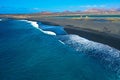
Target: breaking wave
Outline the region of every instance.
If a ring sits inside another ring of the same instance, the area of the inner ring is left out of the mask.
[[[0,80],[9,80],[7,79],[14,80],[20,80],[24,79],[35,80],[119,80],[120,72],[120,51],[107,45],[88,40],[77,35],[69,34],[65,31],[63,27],[59,26],[54,26],[42,24],[41,22],[30,21],[26,20],[15,20],[11,19],[9,20],[3,20],[0,24],[0,66]],[[117,72],[117,76],[116,78],[116,74]]]
[[[65,44],[71,47],[72,48],[73,48],[77,51],[90,56],[90,57],[95,58],[103,64],[105,68],[111,70],[109,71],[113,71],[119,74],[120,72],[120,51],[111,47],[110,46],[99,43],[92,41],[88,40],[77,35],[67,35],[65,31],[57,26],[55,26],[45,25],[41,23],[39,24],[36,22],[34,21],[22,20],[25,21],[29,23],[34,27],[38,29],[42,32],[49,35],[56,35],[57,33],[57,36],[56,36],[59,42],[62,42],[60,43]],[[59,31],[59,35],[57,32],[57,31]],[[62,35],[60,35],[61,32]]]
[[[92,41],[88,40],[77,35],[66,35],[62,36],[58,36],[59,41],[60,40],[65,44],[75,49],[76,51],[81,52],[84,54],[86,54],[90,56],[91,57],[95,58],[101,62],[105,67],[105,68],[115,72],[119,74],[120,74],[120,51],[111,47],[110,46],[99,43]]]
[[[111,70],[109,71],[113,71],[119,74],[120,74],[120,51],[111,47],[110,46],[99,43],[92,41],[88,40],[77,35],[67,35],[65,31],[62,28],[62,31],[61,28],[55,28],[59,26],[54,27],[56,26],[45,25],[43,24],[38,25],[38,23],[34,21],[22,20],[25,21],[29,23],[34,27],[38,29],[42,32],[49,35],[57,35],[56,38],[57,36],[58,41],[71,47],[72,49],[73,47],[76,51],[81,52],[84,54],[89,55],[91,57],[95,58],[101,62],[103,65],[104,63],[104,66],[105,68]],[[60,33],[61,30],[61,33],[61,34],[65,34],[64,35],[56,34],[58,30]],[[49,30],[47,31],[44,30]],[[53,31],[55,32],[52,32]]]

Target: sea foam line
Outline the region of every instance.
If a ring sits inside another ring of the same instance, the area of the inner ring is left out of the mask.
[[[81,53],[87,54],[89,56],[95,58],[101,62],[105,67],[106,69],[110,69],[109,70],[117,73],[120,74],[120,51],[111,47],[110,46],[99,43],[92,41],[88,40],[77,35],[61,35],[63,36],[59,36],[58,39],[60,40],[65,44],[73,48],[77,51]]]
[[[1,22],[3,20],[1,19],[0,19]]]
[[[31,24],[31,25],[45,34],[51,35],[55,35],[57,34],[51,31],[44,31],[41,29],[40,29],[38,24],[36,23],[38,22],[32,21],[25,20],[21,20],[19,21],[24,21]]]

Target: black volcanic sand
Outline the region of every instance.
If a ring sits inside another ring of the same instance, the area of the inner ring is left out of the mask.
[[[27,18],[22,18],[24,19],[36,21],[40,21],[44,24],[58,26],[63,26],[65,30],[66,30],[68,34],[75,34],[85,38],[93,41],[98,42],[105,44],[106,44],[119,50],[120,50],[120,21],[115,20],[115,21],[108,20],[104,19],[91,19],[87,20],[85,19],[81,20],[77,19],[59,19],[59,18],[57,19],[52,17],[50,18],[29,18],[25,17]],[[18,17],[17,19],[19,19]]]
[[[95,32],[94,30],[94,32],[89,30],[89,31],[81,29],[67,28],[64,29],[70,34],[76,34],[80,36],[93,41],[98,42],[109,45],[110,46],[120,50],[120,38],[114,37],[110,35],[105,34],[100,32]]]
[[[57,25],[63,26],[65,30],[66,30],[68,34],[76,34],[80,36],[93,41],[98,42],[105,44],[106,44],[119,50],[120,50],[120,33],[119,35],[120,31],[119,33],[120,29],[120,23],[118,22],[105,21],[101,20],[103,21],[95,20],[96,19],[92,20],[80,20],[64,19],[38,19],[38,21],[40,21],[45,24],[50,25],[54,25],[59,26]],[[109,27],[109,31],[108,29]],[[77,26],[78,25],[80,26]]]

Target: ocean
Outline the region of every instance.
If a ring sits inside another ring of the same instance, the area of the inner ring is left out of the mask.
[[[107,45],[100,43],[94,42],[74,34],[68,34],[64,29],[62,26],[56,26],[46,25],[40,22],[25,20],[5,19],[0,19],[0,80],[120,80],[120,51]]]

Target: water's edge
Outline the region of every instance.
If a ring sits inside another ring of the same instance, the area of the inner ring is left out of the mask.
[[[12,79],[19,80],[28,78],[30,80],[40,80],[38,79],[46,80],[50,80],[48,79],[55,80],[67,80],[65,79],[71,80],[69,79],[76,80],[94,80],[92,79],[99,80],[119,80],[120,72],[120,51],[107,45],[89,40],[78,35],[72,34],[67,33],[64,29],[64,27],[56,25],[56,26],[44,24],[38,21],[26,20],[13,20],[9,19],[3,20],[5,19],[0,19],[0,30],[1,28],[0,34],[2,34],[0,37],[0,67],[0,79],[5,80],[9,80],[7,79],[14,80]]]

